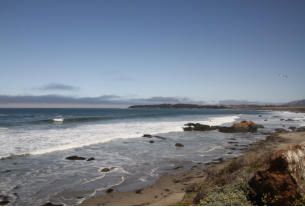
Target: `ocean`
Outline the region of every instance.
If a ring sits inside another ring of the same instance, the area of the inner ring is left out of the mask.
[[[207,163],[222,158],[230,158],[238,156],[255,141],[265,139],[263,132],[272,132],[277,128],[283,128],[287,129],[291,126],[305,126],[305,113],[299,113],[276,111],[265,111],[194,109],[0,109],[0,198],[6,196],[12,205],[42,205],[48,201],[68,205],[75,205],[92,196],[105,194],[105,190],[112,188],[118,191],[125,191],[137,189],[151,184],[161,175],[165,173],[176,173],[186,170],[199,163]],[[242,120],[252,120],[256,123],[266,126],[257,133],[247,133],[225,134],[217,131],[201,132],[184,132],[182,128],[186,123],[193,122],[211,125],[224,125],[229,126],[233,123]],[[87,159],[72,161],[64,158],[76,155]],[[184,147],[174,147],[177,142],[182,143]],[[144,134],[152,134],[152,138],[142,137]],[[108,168],[110,172],[101,172],[103,168]],[[93,157],[92,161],[86,160]]]

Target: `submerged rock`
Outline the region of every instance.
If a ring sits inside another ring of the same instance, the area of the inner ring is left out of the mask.
[[[305,126],[301,127],[300,127],[295,130],[298,132],[304,132],[305,130]]]
[[[111,170],[108,168],[104,168],[100,171],[103,172],[109,172]]]
[[[65,159],[70,160],[85,160],[86,158],[85,157],[73,156],[68,156],[70,157],[66,157]]]
[[[289,132],[285,129],[281,128],[277,128],[276,127],[275,132],[280,133],[282,133]]]
[[[184,147],[184,145],[180,143],[176,143],[175,146],[178,147]]]
[[[106,190],[106,193],[110,193],[114,191],[114,189],[110,188]]]
[[[292,126],[290,126],[289,129],[293,131],[296,130],[296,127]]]
[[[150,140],[149,143],[154,143],[154,141],[152,140]]]
[[[284,120],[286,121],[295,121],[293,120],[289,118],[289,119]]]
[[[295,200],[301,197],[301,196],[305,191],[305,143],[303,143],[298,145],[290,146],[282,150],[277,151],[272,155],[270,159],[270,163],[267,169],[263,169],[256,172],[249,182],[250,190],[249,197],[255,205],[294,205]]]
[[[144,134],[142,137],[152,138],[152,135],[148,134]]]
[[[87,161],[92,161],[96,159],[93,157],[89,158],[88,157]]]

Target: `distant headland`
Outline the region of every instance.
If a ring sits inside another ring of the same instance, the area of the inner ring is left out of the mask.
[[[187,104],[165,104],[145,105],[133,105],[128,108],[130,109],[221,109],[252,110],[283,110],[294,111],[305,112],[305,106],[296,104],[296,105],[291,104],[289,103],[290,104],[276,105],[207,105]]]

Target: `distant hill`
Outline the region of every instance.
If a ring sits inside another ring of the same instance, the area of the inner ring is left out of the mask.
[[[299,100],[290,102],[283,105],[284,106],[305,106],[305,99],[301,100]]]

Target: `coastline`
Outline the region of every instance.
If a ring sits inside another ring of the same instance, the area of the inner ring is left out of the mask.
[[[252,143],[250,148],[246,150],[239,157],[223,160],[219,160],[219,162],[195,165],[189,170],[175,174],[167,174],[163,175],[152,185],[135,191],[123,192],[111,192],[105,195],[93,197],[84,201],[79,205],[105,205],[109,206],[116,205],[152,205],[156,206],[161,205],[189,205],[193,204],[195,197],[200,191],[200,185],[208,181],[210,183],[218,177],[210,176],[208,175],[213,175],[223,171],[231,164],[237,161],[242,162],[247,161],[246,165],[252,166],[253,162],[260,160],[263,164],[268,159],[271,153],[289,145],[298,144],[305,140],[305,132],[286,132],[284,133],[274,133],[269,135],[266,139]],[[249,175],[253,174],[252,171]]]

